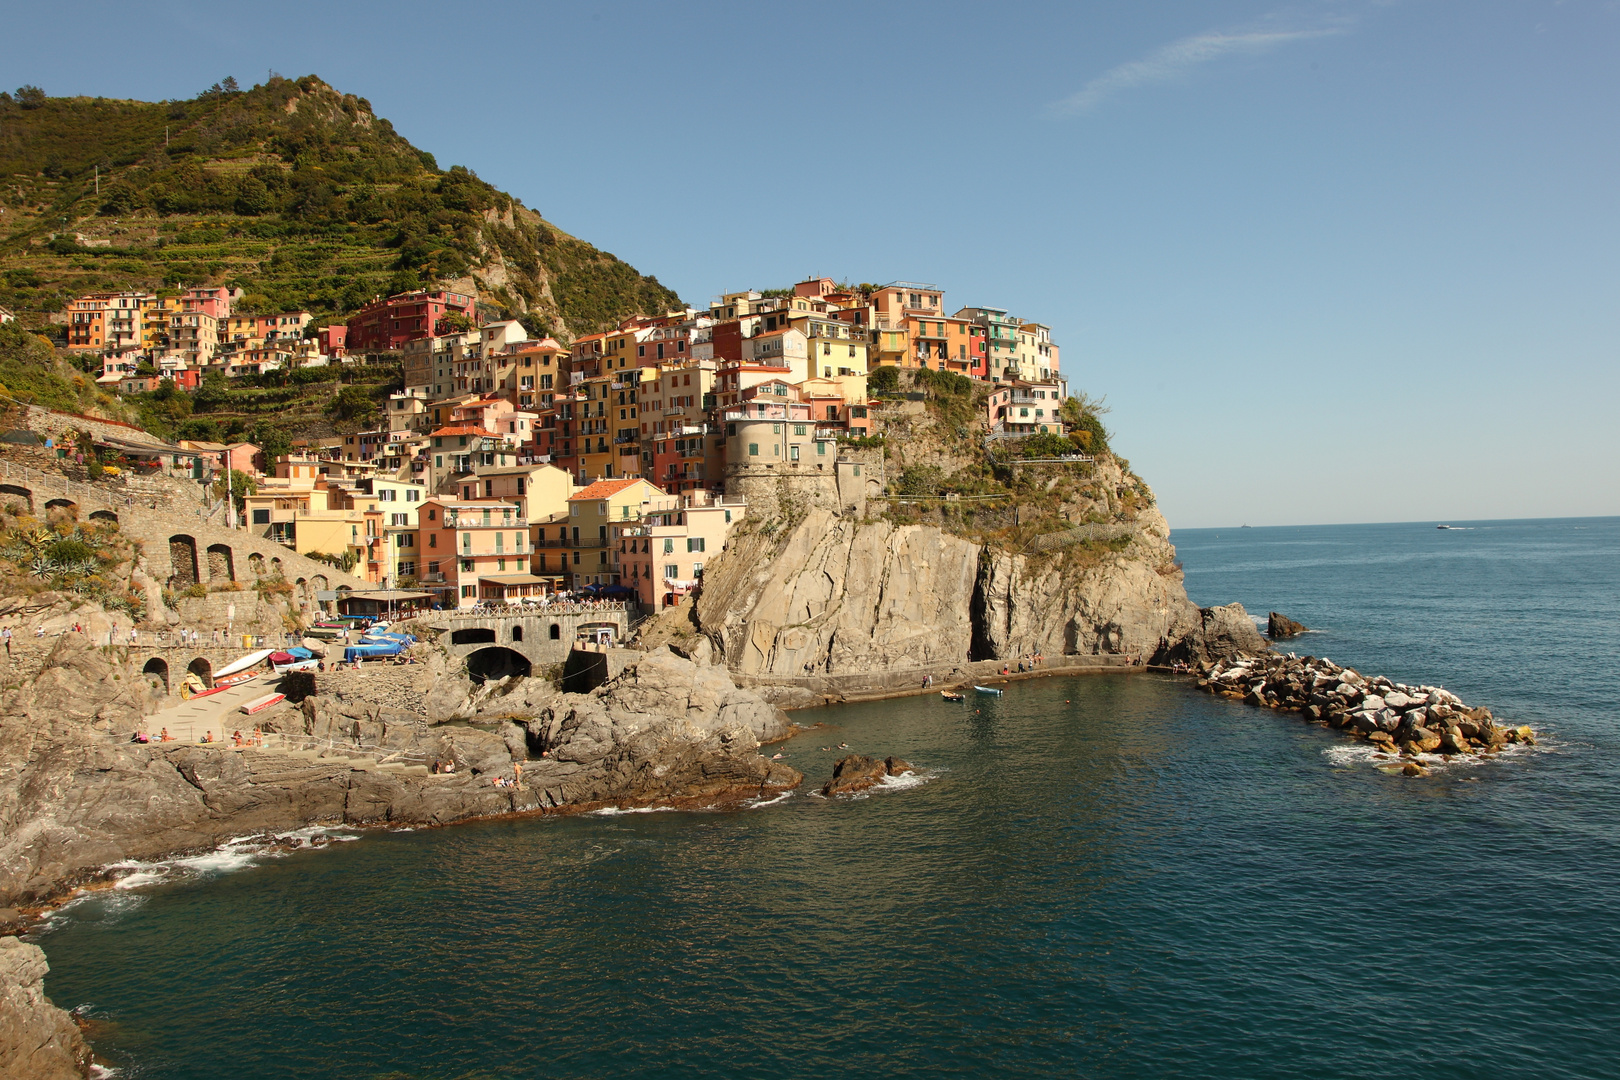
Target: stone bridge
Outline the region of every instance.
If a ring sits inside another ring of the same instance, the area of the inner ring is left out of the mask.
[[[0,506],[13,501],[40,518],[55,507],[73,510],[81,521],[105,521],[117,525],[121,533],[142,543],[144,571],[159,586],[178,591],[197,584],[211,586],[226,582],[251,584],[261,578],[282,578],[294,586],[296,606],[304,612],[316,612],[315,593],[344,586],[359,589],[366,587],[363,580],[298,554],[275,541],[213,523],[202,501],[178,481],[166,486],[150,478],[138,488],[75,481],[59,474],[0,458]],[[148,617],[160,623],[165,618],[157,589],[148,589]]]
[[[620,602],[592,605],[561,604],[510,613],[466,612],[441,612],[417,617],[421,622],[442,632],[439,642],[452,657],[467,661],[468,673],[476,679],[499,678],[508,675],[527,675],[536,670],[565,662],[577,641],[598,642],[607,634],[611,642],[622,642],[628,635],[632,613]]]

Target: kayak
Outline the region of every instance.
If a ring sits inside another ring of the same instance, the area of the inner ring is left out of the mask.
[[[996,688],[987,687],[978,685],[974,685],[974,690],[983,694],[995,696],[1002,696],[1003,690]]]

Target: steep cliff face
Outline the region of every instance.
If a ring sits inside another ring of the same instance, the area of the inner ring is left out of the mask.
[[[70,1015],[53,1005],[44,994],[43,979],[48,970],[44,954],[38,947],[10,937],[0,938],[0,1063],[8,1080],[60,1080],[71,1077],[84,1077],[89,1074],[91,1054]]]
[[[1139,654],[1148,659],[1177,644],[1201,656],[1204,616],[1186,596],[1163,517],[1152,507],[1141,510],[1128,530],[1114,530],[1106,544],[1066,541],[1037,554],[1017,554],[984,546],[931,526],[865,522],[814,510],[783,535],[762,530],[741,535],[708,569],[695,617],[735,673],[758,678],[855,674],[909,668],[925,669],[977,660],[1017,658],[1022,655]]]

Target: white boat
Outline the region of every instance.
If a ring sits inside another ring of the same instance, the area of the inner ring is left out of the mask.
[[[246,671],[262,663],[276,650],[270,649],[265,649],[248,654],[212,673],[215,680],[240,672]]]

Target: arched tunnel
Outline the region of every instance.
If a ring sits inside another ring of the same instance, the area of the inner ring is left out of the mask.
[[[513,650],[498,646],[478,650],[470,654],[466,660],[468,676],[476,683],[512,676],[528,676],[532,670],[530,661],[521,654]]]

